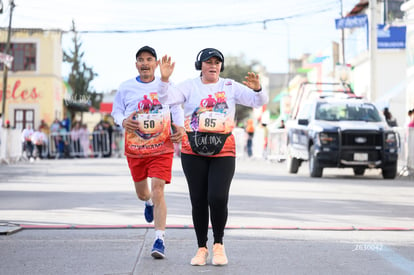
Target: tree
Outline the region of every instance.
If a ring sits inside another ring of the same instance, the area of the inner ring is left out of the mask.
[[[68,84],[72,90],[72,97],[67,105],[69,110],[74,111],[88,111],[90,104],[96,108],[99,108],[100,103],[102,100],[102,95],[90,90],[90,83],[98,74],[94,72],[92,67],[88,67],[83,61],[84,52],[81,51],[82,43],[76,29],[74,20],[72,22],[72,27],[71,31],[75,34],[72,39],[74,46],[74,48],[68,52],[63,51],[63,61],[71,64],[71,71],[68,77]]]
[[[225,59],[225,70],[221,73],[221,77],[225,78],[229,78],[241,83],[245,80],[245,76],[247,75],[247,72],[252,72],[254,67],[260,63],[256,61],[251,61],[250,65],[246,64],[244,55],[240,55],[239,57],[234,56],[230,56]],[[236,105],[236,110],[235,119],[236,125],[248,118],[251,114],[253,108],[241,105]]]

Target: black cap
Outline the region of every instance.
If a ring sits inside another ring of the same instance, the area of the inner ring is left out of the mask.
[[[137,59],[139,55],[143,52],[147,52],[154,56],[156,60],[157,58],[156,52],[152,47],[146,46],[145,46],[141,48],[137,51],[136,55],[136,59]]]
[[[203,51],[200,57],[200,61],[203,62],[207,61],[208,60],[213,57],[217,57],[222,63],[224,60],[224,58],[221,52],[213,48],[208,48]]]

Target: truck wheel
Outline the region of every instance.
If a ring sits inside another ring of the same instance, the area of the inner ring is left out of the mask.
[[[394,179],[396,177],[397,171],[397,162],[390,164],[382,169],[382,175],[384,179]]]
[[[317,159],[316,158],[314,150],[314,146],[311,146],[310,150],[309,165],[310,176],[313,177],[322,177],[323,172],[323,168],[320,167]]]
[[[361,167],[355,167],[357,168],[353,168],[354,174],[355,175],[360,175],[360,176],[364,175],[365,171],[365,168]]]
[[[287,156],[286,161],[289,174],[290,173],[294,174],[298,173],[298,170],[300,166],[300,160],[296,158],[291,156],[289,148],[287,148]]]

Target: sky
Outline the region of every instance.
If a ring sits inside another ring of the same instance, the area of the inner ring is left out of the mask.
[[[62,47],[67,52],[73,49],[73,32],[69,32],[74,20],[82,45],[81,49],[84,53],[83,61],[98,74],[91,84],[93,90],[105,93],[115,89],[124,81],[137,75],[135,64],[135,55],[140,46],[149,45],[156,49],[159,58],[167,53],[177,63],[171,80],[177,82],[200,75],[194,68],[194,62],[199,51],[208,47],[218,48],[226,56],[239,56],[247,64],[254,60],[264,66],[269,73],[287,73],[288,58],[299,58],[306,53],[316,54],[330,47],[332,41],[340,42],[341,32],[335,29],[335,19],[341,18],[341,5],[344,14],[348,13],[360,0],[292,0],[288,1],[276,0],[211,0],[207,1],[159,0],[146,1],[140,0],[14,0],[15,5],[12,18],[12,28],[31,28],[60,29],[66,32],[62,35]],[[2,0],[5,11],[0,16],[0,27],[9,27],[9,0]],[[68,63],[62,66],[62,75],[65,79],[69,73]]]

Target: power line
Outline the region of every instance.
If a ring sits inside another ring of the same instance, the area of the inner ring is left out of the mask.
[[[77,30],[78,33],[97,33],[95,34],[102,33],[144,33],[155,32],[172,31],[185,30],[206,29],[213,28],[236,27],[249,25],[260,24],[265,27],[267,23],[277,21],[281,21],[300,17],[309,16],[310,12],[302,13],[283,17],[272,18],[261,20],[249,21],[245,22],[225,23],[205,25],[185,26],[178,27],[158,28],[153,29],[133,30]],[[312,14],[324,13],[333,9],[331,8],[322,9],[317,11],[312,12]]]

